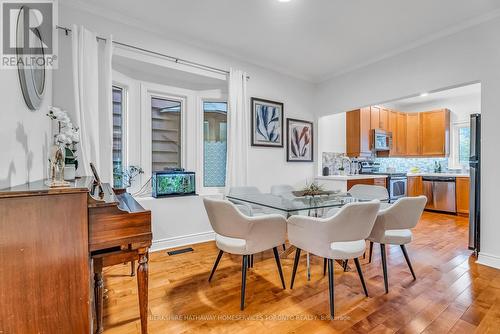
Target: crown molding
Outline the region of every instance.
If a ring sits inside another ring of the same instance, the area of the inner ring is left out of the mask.
[[[331,80],[337,77],[357,70],[409,51],[446,37],[454,35],[460,32],[474,27],[500,17],[500,8],[483,15],[479,16],[463,22],[457,25],[452,26],[406,45],[388,52],[380,56],[375,57],[370,60],[347,67],[343,69],[316,79],[316,83],[320,84]]]

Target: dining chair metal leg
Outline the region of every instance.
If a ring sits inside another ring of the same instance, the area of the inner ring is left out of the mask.
[[[283,289],[286,289],[285,281],[284,278],[280,261],[277,247],[274,247],[273,250],[275,259],[278,269],[280,277],[282,283]]]
[[[326,274],[327,264],[327,258],[324,258],[323,267],[323,276],[327,275]]]
[[[371,263],[373,250],[373,243],[374,245],[373,241],[370,241],[369,254],[369,259],[368,263]]]
[[[328,259],[328,268],[329,288],[329,292],[330,312],[330,319],[333,320],[334,318],[334,264],[332,259]]]
[[[383,272],[384,279],[385,291],[387,293],[389,292],[388,287],[388,279],[387,266],[386,251],[385,244],[380,244]]]
[[[360,263],[358,258],[354,258],[354,260],[357,270],[362,286],[366,297],[368,297],[368,293],[367,289],[363,275],[361,268]]]
[[[286,245],[284,244],[282,244],[283,251],[286,251]]]
[[[250,268],[253,268],[254,264],[254,254],[251,254],[250,257]]]
[[[249,255],[243,255],[242,266],[242,274],[241,293],[241,298],[240,309],[244,311],[245,299],[246,277],[246,274],[248,266],[249,259]]]
[[[414,280],[416,280],[416,276],[413,269],[408,255],[407,252],[405,245],[400,245],[401,248],[404,255],[406,261],[410,270]]]
[[[293,269],[292,273],[290,289],[293,289],[293,286],[295,278],[298,265],[300,257],[301,250],[302,249],[298,248],[296,250],[295,256]]]
[[[223,254],[223,252],[224,251],[220,250],[217,257],[213,267],[210,275],[208,281],[210,282],[216,270],[220,260]]]
[[[343,268],[344,272],[347,272],[348,260],[346,259],[347,260],[343,260]]]
[[[311,277],[310,268],[310,255],[308,251],[306,254],[306,273],[307,281],[310,281]]]

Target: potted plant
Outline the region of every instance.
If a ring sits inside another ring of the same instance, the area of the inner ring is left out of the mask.
[[[54,174],[56,171],[60,170],[60,176],[57,177],[60,181],[65,180],[74,180],[76,176],[76,170],[78,166],[76,151],[76,145],[79,141],[79,137],[78,128],[73,125],[69,117],[67,112],[57,107],[51,106],[47,115],[51,119],[57,121],[58,125],[58,132],[54,137],[54,146],[52,151],[54,152],[49,160],[51,164],[51,179],[57,178]],[[57,157],[58,161],[52,161]]]
[[[137,176],[144,173],[143,169],[139,166],[132,165],[127,167],[123,169],[115,168],[114,173],[114,188],[119,189],[125,189],[130,187]]]

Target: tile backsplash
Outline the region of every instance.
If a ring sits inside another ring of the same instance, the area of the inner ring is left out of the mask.
[[[389,168],[393,168],[398,172],[409,172],[410,168],[417,167],[422,172],[434,172],[435,163],[436,161],[441,165],[441,169],[444,173],[448,168],[448,158],[375,158],[376,162],[380,163],[380,171],[385,172]],[[322,152],[322,167],[329,167],[331,175],[342,165],[342,159],[346,155],[343,153]]]
[[[448,158],[377,158],[374,160],[380,164],[380,171],[386,171],[387,168],[395,168],[399,172],[409,172],[410,168],[415,167],[419,168],[421,172],[434,172],[435,160],[441,165],[442,172],[448,169]]]

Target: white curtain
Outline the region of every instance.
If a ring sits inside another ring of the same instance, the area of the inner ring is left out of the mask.
[[[77,152],[79,159],[79,175],[91,175],[89,164],[93,162],[103,182],[113,182],[113,164],[112,160],[113,136],[112,103],[112,67],[111,63],[112,53],[112,39],[110,35],[105,41],[97,41],[96,34],[80,26],[72,25],[72,52],[75,110],[75,124],[80,128],[80,142]]]
[[[247,78],[247,74],[240,70],[231,69],[229,75],[229,95],[228,132],[226,176],[226,193],[230,187],[239,186],[248,186],[248,158],[249,136],[249,123],[250,119],[246,88]]]

